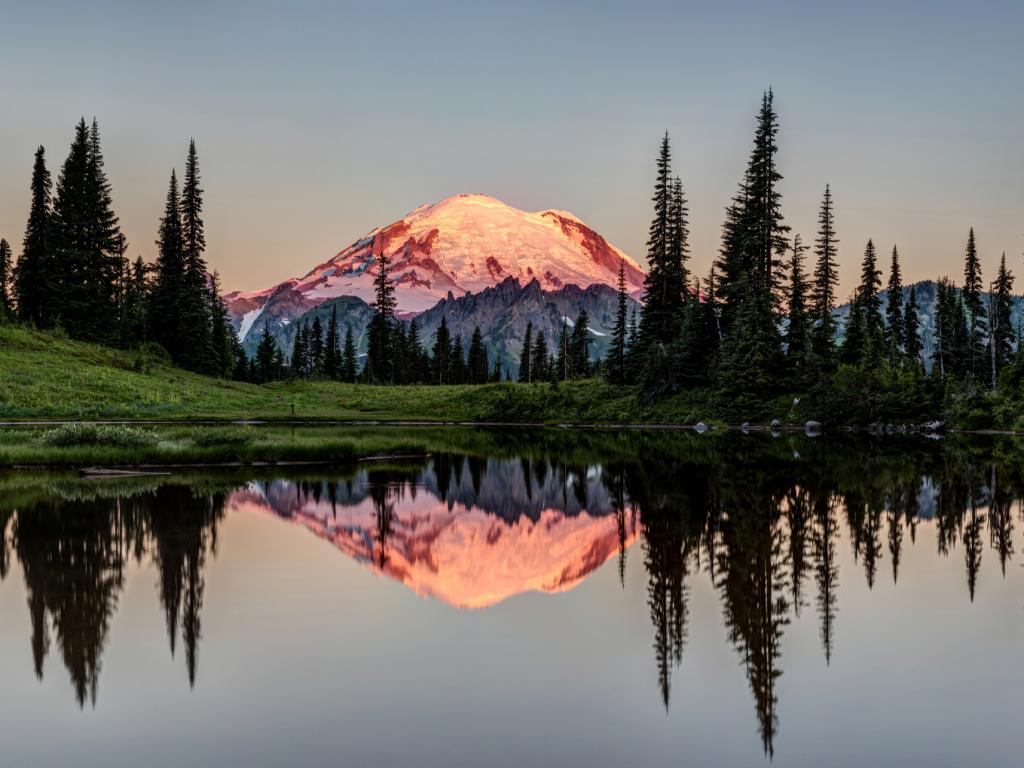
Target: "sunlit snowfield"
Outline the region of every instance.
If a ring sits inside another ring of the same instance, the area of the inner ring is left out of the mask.
[[[0,522],[5,532],[0,587],[0,740],[3,766],[72,765],[663,765],[952,765],[1003,766],[1017,764],[1024,584],[1020,561],[1022,473],[1013,443],[908,438],[829,444],[824,437],[665,438],[666,449],[603,456],[600,439],[561,455],[528,448],[489,458],[452,455],[350,469],[178,475],[122,481],[82,481],[70,475],[0,475]]]

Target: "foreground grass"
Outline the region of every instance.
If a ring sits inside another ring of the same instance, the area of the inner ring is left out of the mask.
[[[596,381],[524,385],[507,383],[479,386],[441,386],[382,387],[321,382],[282,382],[262,386],[219,380],[191,374],[130,352],[74,342],[55,334],[38,332],[8,325],[0,327],[0,420],[91,419],[188,420],[388,420],[544,423],[689,423],[712,420],[717,410],[710,394],[697,392],[647,406],[633,388],[615,388]]]
[[[130,428],[147,438],[143,441],[129,440],[123,444],[55,441],[51,439],[54,430],[39,428],[15,428],[0,430],[0,467],[35,466],[57,467],[245,464],[287,462],[314,462],[345,464],[376,456],[422,456],[443,444],[426,432],[418,433],[388,429],[383,430],[253,427],[170,427]]]

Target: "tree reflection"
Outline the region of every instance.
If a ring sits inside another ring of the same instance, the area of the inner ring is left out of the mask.
[[[753,699],[760,741],[766,755],[773,756],[780,731],[778,690],[787,626],[803,612],[817,624],[826,667],[836,653],[841,561],[845,591],[851,577],[871,587],[890,572],[895,585],[914,563],[914,547],[932,547],[962,570],[971,601],[987,586],[981,565],[1006,572],[1014,557],[1015,505],[1024,491],[1024,461],[1016,444],[947,438],[940,442],[896,437],[848,444],[841,436],[810,442],[801,438],[663,433],[591,436],[584,442],[559,431],[558,436],[505,442],[501,459],[442,452],[416,468],[377,466],[338,478],[308,477],[240,486],[282,502],[273,510],[287,517],[322,502],[318,525],[345,519],[346,506],[358,510],[358,530],[336,526],[348,540],[358,540],[360,561],[389,572],[400,568],[415,519],[399,513],[402,500],[419,492],[434,496],[448,508],[475,506],[507,524],[554,509],[565,520],[584,513],[599,520],[603,538],[599,558],[582,544],[590,568],[617,558],[618,579],[625,589],[628,547],[638,534],[640,546],[630,568],[642,561],[646,587],[643,597],[650,624],[658,701],[667,709],[686,687],[681,671],[690,626],[690,597],[703,587],[720,603],[726,639],[740,661]],[[215,555],[227,490],[240,487],[237,479],[220,484],[196,478],[144,487],[54,493],[0,506],[0,579],[19,563],[24,575],[34,671],[41,678],[50,651],[58,650],[80,705],[96,700],[103,653],[130,563],[149,556],[158,573],[157,596],[172,656],[182,647],[189,684],[196,684],[207,566]],[[996,554],[985,562],[985,544]]]
[[[886,556],[896,584],[907,547],[916,544],[922,502],[932,517],[939,555],[948,555],[958,544],[964,547],[964,577],[972,601],[978,590],[986,520],[989,527],[989,542],[1003,569],[1014,554],[1012,503],[1020,496],[1022,463],[1014,452],[1005,457],[953,439],[937,445],[918,440],[852,447],[818,442],[805,451],[786,451],[784,442],[758,443],[757,438],[707,437],[694,439],[675,436],[661,439],[660,451],[637,451],[636,460],[605,468],[604,478],[622,533],[625,507],[633,504],[639,513],[648,583],[647,601],[654,632],[654,654],[659,694],[664,706],[670,706],[672,670],[680,665],[686,636],[688,580],[702,571],[720,594],[726,631],[744,666],[754,701],[764,752],[771,757],[778,729],[777,686],[784,630],[804,605],[803,586],[811,569],[817,594],[815,602],[826,665],[830,665],[835,649],[835,627],[838,611],[840,519],[844,520],[854,559],[871,589]]]
[[[160,574],[159,597],[164,610],[173,654],[180,615],[190,683],[195,681],[205,558],[215,540],[214,527],[223,510],[223,495],[198,494],[186,486],[165,486],[154,492],[106,498],[101,493],[92,498],[47,499],[17,510],[13,531],[13,546],[23,571],[31,626],[31,646],[35,674],[42,680],[45,659],[54,643],[59,649],[81,707],[89,699],[95,706],[103,651],[112,618],[123,588],[126,563],[130,555],[138,559],[151,547]]]

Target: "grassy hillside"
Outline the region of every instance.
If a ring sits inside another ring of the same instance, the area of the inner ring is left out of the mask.
[[[613,388],[595,381],[560,384],[457,386],[380,387],[319,382],[283,382],[262,386],[211,379],[181,371],[137,352],[116,350],[70,341],[58,334],[36,332],[12,326],[0,326],[0,420],[31,419],[243,419],[378,420],[560,422],[640,422],[666,421],[686,424],[709,419],[715,411],[706,394],[696,393],[666,401],[654,407],[644,406],[632,388]]]

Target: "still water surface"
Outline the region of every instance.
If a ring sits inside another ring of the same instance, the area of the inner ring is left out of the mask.
[[[1024,575],[1020,566],[1024,444],[1010,440],[893,438],[852,441],[822,438],[641,433],[549,433],[481,434],[475,455],[448,454],[347,468],[176,474],[128,480],[81,480],[71,474],[0,473],[0,766],[360,765],[498,766],[553,765],[1007,766],[1020,764],[1020,710],[1024,686]]]

